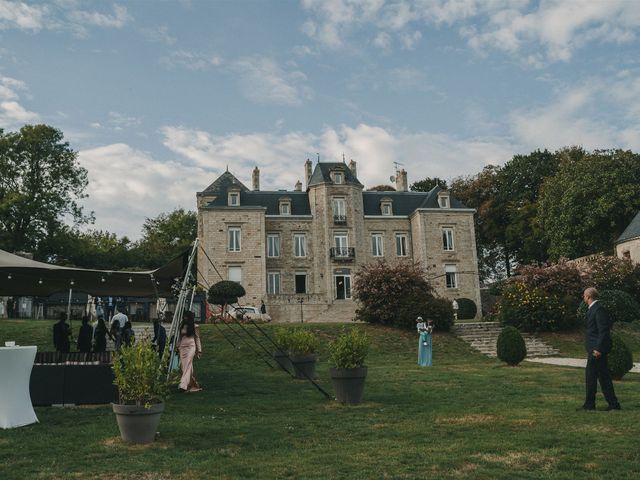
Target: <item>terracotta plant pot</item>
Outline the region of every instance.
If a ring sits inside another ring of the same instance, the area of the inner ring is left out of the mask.
[[[161,415],[164,409],[164,403],[152,404],[148,409],[143,406],[117,404],[111,403],[112,407],[115,414],[120,431],[122,439],[127,442],[141,444],[150,443],[154,441]]]
[[[344,404],[358,404],[362,402],[365,382],[367,374],[367,367],[363,366],[358,368],[331,368],[330,372],[336,395],[337,401]]]
[[[315,354],[308,354],[299,356],[290,355],[291,362],[293,365],[295,376],[295,378],[300,379],[316,379],[315,370],[316,362],[317,358]]]

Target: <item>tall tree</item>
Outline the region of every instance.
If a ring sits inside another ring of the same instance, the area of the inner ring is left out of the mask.
[[[163,213],[154,218],[147,218],[143,225],[143,236],[137,244],[136,249],[146,267],[150,268],[159,267],[172,258],[189,248],[197,236],[197,220],[196,213],[179,208],[169,213]]]
[[[548,243],[537,220],[537,205],[540,188],[546,178],[554,176],[557,172],[559,167],[559,157],[546,150],[537,150],[527,155],[516,155],[501,168],[497,176],[497,200],[504,205],[506,212],[506,220],[505,241],[518,264],[536,263],[540,264],[548,261]]]
[[[436,185],[440,186],[443,190],[448,190],[448,186],[446,180],[443,180],[437,177],[427,177],[422,180],[413,183],[410,187],[410,191],[428,192],[433,189]]]
[[[368,191],[396,191],[395,187],[394,187],[390,185],[377,185],[368,189]]]
[[[26,125],[17,132],[5,132],[0,129],[0,244],[2,249],[13,251],[22,250],[35,251],[46,238],[54,236],[64,225],[65,220],[72,220],[76,225],[91,222],[94,214],[85,215],[78,201],[86,196],[84,192],[88,182],[86,170],[78,164],[76,152],[65,142],[61,131],[46,125]]]
[[[640,209],[640,155],[630,151],[616,150],[599,150],[589,153],[580,148],[573,147],[556,152],[560,161],[560,168],[555,176],[547,178],[542,186],[539,202],[538,219],[549,242],[549,254],[554,260],[561,257],[574,258],[602,251],[611,251],[613,243]]]

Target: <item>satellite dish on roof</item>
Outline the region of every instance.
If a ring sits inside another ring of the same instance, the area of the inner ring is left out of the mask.
[[[395,176],[390,176],[389,179],[391,182],[395,182],[396,179]]]

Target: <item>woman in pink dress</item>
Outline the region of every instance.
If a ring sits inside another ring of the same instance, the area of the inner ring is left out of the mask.
[[[182,376],[179,385],[179,391],[196,392],[202,389],[196,380],[194,375],[193,364],[194,356],[200,358],[202,351],[199,331],[199,327],[195,324],[193,311],[184,311],[183,320],[180,326],[178,347],[180,355],[180,363],[182,372]]]

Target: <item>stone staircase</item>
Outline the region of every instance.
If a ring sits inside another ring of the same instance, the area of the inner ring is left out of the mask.
[[[492,357],[496,357],[496,343],[500,332],[502,328],[498,322],[475,322],[473,323],[456,323],[452,328],[452,332],[468,343],[475,349],[486,355]],[[559,355],[559,351],[546,344],[539,338],[532,334],[522,333],[527,349],[527,357],[538,357]]]
[[[356,303],[351,300],[337,300],[327,308],[315,314],[305,317],[305,323],[324,322],[322,323],[331,322],[347,322],[352,321],[355,316]]]

